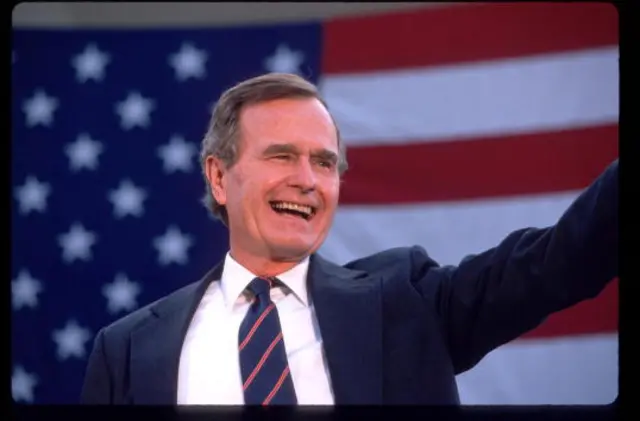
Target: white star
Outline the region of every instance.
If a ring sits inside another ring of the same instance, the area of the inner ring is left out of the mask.
[[[135,216],[141,216],[143,212],[142,202],[147,196],[146,192],[141,188],[136,187],[129,179],[120,182],[118,189],[109,192],[108,197],[114,207],[113,213],[116,218],[121,218],[129,214]]]
[[[96,241],[96,234],[86,230],[80,223],[74,223],[71,227],[69,232],[58,236],[59,244],[63,249],[63,260],[69,263],[76,259],[88,261],[91,257],[91,247]]]
[[[23,269],[19,272],[18,277],[12,281],[12,303],[15,310],[22,308],[23,306],[36,307],[38,303],[38,299],[37,295],[42,291],[42,283],[32,277],[28,271]]]
[[[102,152],[103,148],[101,143],[91,138],[89,134],[83,133],[77,137],[75,142],[67,144],[65,148],[65,151],[70,161],[70,169],[75,172],[83,168],[86,168],[90,170],[95,170],[98,164],[97,161],[98,155]]]
[[[117,274],[113,283],[105,285],[102,290],[103,295],[108,299],[108,310],[113,314],[117,313],[120,311],[129,311],[137,308],[136,295],[140,293],[140,287],[137,283],[130,281],[125,274],[121,273]]]
[[[125,100],[116,104],[116,111],[120,116],[123,129],[128,130],[136,126],[143,127],[148,127],[150,120],[150,112],[155,108],[155,104],[153,100],[148,98],[144,98],[139,92],[131,92]]]
[[[89,340],[91,336],[91,332],[87,329],[79,326],[75,320],[69,320],[64,328],[53,332],[52,337],[57,345],[57,354],[59,359],[62,360],[72,357],[83,358],[85,355],[85,342]]]
[[[15,196],[19,203],[20,213],[27,214],[33,210],[41,212],[45,211],[47,206],[46,199],[51,190],[50,184],[41,182],[35,176],[27,176],[25,183],[21,186],[16,188]]]
[[[290,50],[286,44],[280,44],[277,48],[275,53],[264,61],[264,66],[268,71],[278,73],[299,73],[299,68],[304,60],[303,52]]]
[[[99,50],[95,44],[89,44],[82,53],[75,56],[72,60],[72,65],[76,70],[76,78],[79,82],[83,83],[89,79],[93,79],[100,82],[103,79],[104,75],[105,66],[109,63],[110,59],[109,55]]]
[[[50,126],[53,121],[53,112],[57,109],[59,102],[56,98],[48,96],[41,88],[35,91],[34,96],[23,103],[23,110],[26,115],[26,124],[29,128],[40,124],[46,126]]]
[[[34,400],[34,388],[38,382],[37,377],[33,374],[26,372],[22,366],[16,366],[14,369],[11,380],[12,396],[16,402],[21,401],[32,403]]]
[[[192,155],[197,152],[196,146],[191,143],[187,143],[182,136],[175,135],[170,138],[169,143],[159,147],[158,150],[158,154],[163,161],[164,169],[165,172],[170,173],[180,170],[186,172],[191,171],[193,162],[192,161]]]
[[[154,246],[159,250],[158,260],[161,265],[166,265],[172,262],[180,264],[184,264],[188,261],[187,252],[187,248],[193,244],[193,239],[189,236],[181,233],[179,229],[174,226],[170,226],[163,236],[157,237],[153,240]]]
[[[176,74],[176,78],[181,81],[188,79],[190,77],[202,79],[206,75],[205,62],[207,59],[207,55],[206,51],[196,49],[192,44],[187,43],[182,45],[180,51],[170,56],[169,61],[171,65],[174,69]]]

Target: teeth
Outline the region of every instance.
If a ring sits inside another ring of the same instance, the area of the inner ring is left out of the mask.
[[[287,209],[296,211],[301,212],[307,215],[311,215],[312,211],[312,208],[308,206],[304,205],[299,205],[294,203],[288,202],[278,202],[273,204],[273,207],[277,209]]]

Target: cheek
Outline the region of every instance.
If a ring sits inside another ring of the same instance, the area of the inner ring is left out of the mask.
[[[250,182],[245,184],[238,199],[242,206],[242,211],[248,215],[255,215],[255,216],[264,214],[269,208],[264,204],[266,203],[265,188],[263,183],[259,182]]]
[[[340,185],[339,181],[333,181],[328,182],[324,190],[324,195],[326,202],[327,207],[331,209],[336,207],[339,199],[339,191]]]

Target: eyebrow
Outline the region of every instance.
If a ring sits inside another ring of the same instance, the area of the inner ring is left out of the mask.
[[[281,153],[286,153],[298,155],[300,154],[299,148],[292,144],[288,143],[280,143],[278,144],[271,144],[263,151],[263,155],[267,156],[276,154]],[[312,151],[311,155],[316,158],[330,161],[334,163],[337,162],[338,158],[337,154],[335,152],[325,149],[317,149]]]

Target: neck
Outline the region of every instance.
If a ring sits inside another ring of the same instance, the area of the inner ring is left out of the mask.
[[[291,269],[301,262],[306,256],[306,255],[295,257],[280,258],[272,256],[268,256],[250,253],[245,250],[241,250],[231,247],[230,254],[233,259],[248,270],[260,277],[275,277]]]

